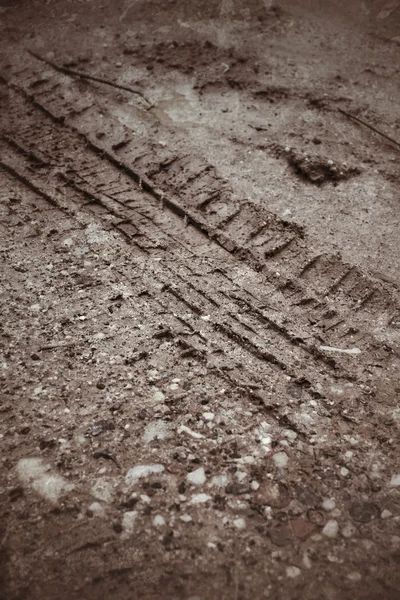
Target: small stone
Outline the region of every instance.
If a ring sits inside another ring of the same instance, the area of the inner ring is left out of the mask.
[[[146,427],[143,436],[143,441],[146,443],[150,443],[156,440],[160,440],[161,441],[169,439],[172,437],[172,425],[169,423],[161,420],[153,423],[149,423]]]
[[[282,451],[277,453],[272,456],[273,460],[276,467],[280,468],[284,468],[287,466],[289,458],[287,454],[286,453]]]
[[[104,517],[105,513],[105,511],[101,504],[98,502],[94,502],[87,508],[94,517]]]
[[[349,475],[349,471],[346,467],[342,467],[340,470],[340,474],[344,477],[347,477]]]
[[[381,514],[381,518],[384,519],[385,519],[389,518],[393,516],[392,512],[386,509],[384,509]]]
[[[201,467],[196,470],[192,472],[187,475],[187,480],[191,483],[195,485],[202,485],[206,482],[206,477],[205,472],[203,467]]]
[[[335,509],[336,505],[335,501],[333,499],[329,499],[327,498],[323,500],[322,504],[322,508],[326,511],[328,512],[334,509]]]
[[[353,582],[359,582],[361,579],[361,574],[358,572],[352,572],[347,575],[347,579],[348,579]]]
[[[396,474],[391,477],[390,485],[391,487],[395,487],[400,486],[400,474]]]
[[[349,511],[351,518],[355,521],[363,523],[367,523],[376,518],[380,517],[380,511],[379,507],[375,504],[367,502],[361,503],[355,502],[350,506]]]
[[[156,515],[153,520],[153,525],[156,527],[161,527],[166,525],[166,522],[163,516],[161,515]]]
[[[122,521],[122,536],[123,538],[127,538],[131,536],[132,535],[134,531],[134,527],[137,516],[137,511],[128,511],[124,513]]]
[[[339,531],[339,525],[337,521],[332,519],[327,522],[322,530],[322,534],[330,538],[336,538],[337,535]]]
[[[191,500],[191,504],[198,504],[208,502],[210,499],[211,501],[211,496],[207,494],[203,493],[199,493],[192,496]]]
[[[191,516],[187,514],[182,514],[184,515],[180,515],[179,519],[186,523],[193,521]]]
[[[211,412],[207,412],[203,413],[203,418],[207,421],[211,421],[215,418],[215,414]]]
[[[293,533],[296,538],[304,540],[316,531],[316,526],[308,521],[301,518],[291,519],[290,523]]]
[[[274,545],[282,547],[293,543],[293,536],[291,528],[286,524],[279,523],[270,529],[269,534],[271,541]]]
[[[256,491],[260,488],[260,484],[256,481],[254,479],[251,483],[251,489],[255,491]]]
[[[274,508],[283,508],[289,504],[290,500],[290,494],[287,486],[279,482],[262,482],[259,487],[254,496],[255,503],[270,506]]]
[[[238,529],[240,529],[242,530],[246,528],[246,524],[245,519],[241,518],[238,518],[233,521],[234,526]]]
[[[157,403],[163,402],[165,400],[165,396],[163,392],[159,390],[155,390],[153,394],[153,401]]]
[[[152,465],[138,465],[128,470],[128,471],[125,477],[125,482],[130,485],[136,484],[140,479],[148,477],[153,474],[158,474],[162,473],[165,469],[164,465],[158,464]]]
[[[298,567],[294,566],[289,566],[287,567],[286,568],[286,576],[290,578],[296,578],[301,575],[301,571]]]
[[[357,531],[355,527],[352,523],[349,522],[345,524],[341,531],[342,536],[346,538],[350,538],[354,536],[355,535]]]

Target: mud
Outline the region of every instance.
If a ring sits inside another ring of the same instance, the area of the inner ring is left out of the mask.
[[[122,598],[199,600],[209,598],[306,600],[396,599],[399,591],[400,516],[399,421],[400,364],[398,146],[339,111],[356,116],[399,141],[397,3],[334,3],[325,9],[316,3],[224,2],[172,2],[8,3],[1,7],[1,52],[0,231],[2,262],[1,384],[0,597],[6,599]]]

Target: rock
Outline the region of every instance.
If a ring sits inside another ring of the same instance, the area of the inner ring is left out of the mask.
[[[301,571],[298,567],[294,566],[289,566],[287,567],[286,568],[286,576],[290,578],[295,578],[301,575]]]
[[[327,498],[323,500],[322,504],[322,508],[326,511],[328,512],[334,509],[335,509],[336,505],[335,501],[333,499],[329,499]]]
[[[182,514],[184,515],[180,515],[179,519],[186,523],[192,521],[192,517],[191,516],[187,514]]]
[[[225,473],[222,474],[213,476],[211,480],[209,485],[215,487],[224,487],[228,485],[230,481],[229,476]]]
[[[345,524],[341,531],[342,536],[346,538],[350,538],[354,536],[357,532],[357,530],[354,525],[350,522],[349,522]]]
[[[246,528],[246,524],[245,519],[241,518],[238,518],[233,521],[234,526],[238,529],[242,530]]]
[[[59,500],[60,496],[64,493],[72,490],[75,487],[60,475],[52,474],[50,465],[44,463],[41,458],[27,458],[25,459],[20,459],[17,465],[17,474],[23,485],[32,489],[41,496],[50,502],[55,503]]]
[[[392,512],[386,509],[384,509],[381,514],[381,518],[384,519],[385,519],[389,518],[393,516]]]
[[[105,515],[105,511],[102,505],[98,502],[93,502],[88,508],[88,510],[91,514],[92,516],[97,517],[104,517]]]
[[[336,538],[339,531],[339,525],[337,521],[332,519],[327,522],[322,530],[322,534],[330,538]]]
[[[353,582],[359,582],[361,579],[362,578],[360,573],[358,572],[352,572],[347,575],[347,579],[348,579]]]
[[[280,468],[284,468],[287,466],[289,458],[287,454],[284,451],[274,454],[272,458],[274,463],[276,467]]]
[[[390,483],[390,487],[395,487],[400,486],[400,474],[394,474],[391,479]]]
[[[109,503],[112,501],[113,495],[114,490],[112,481],[104,478],[99,478],[91,488],[91,493],[93,497],[104,502]]]
[[[153,525],[156,527],[161,527],[166,525],[166,522],[163,516],[161,515],[156,515],[153,520]]]
[[[203,418],[207,421],[211,421],[215,418],[215,414],[211,412],[204,412],[203,414]]]
[[[178,429],[178,433],[185,433],[196,439],[201,439],[205,437],[201,434],[192,430],[188,427],[184,425],[181,425]]]
[[[375,504],[367,502],[360,503],[356,502],[350,506],[349,513],[352,519],[357,522],[366,523],[380,516],[380,508]]]
[[[122,521],[122,532],[121,537],[126,539],[127,538],[128,538],[133,534],[135,522],[138,514],[137,511],[128,511],[124,513]]]
[[[207,502],[207,501],[211,500],[211,496],[207,495],[209,494],[202,493],[198,493],[200,494],[194,494],[191,499],[190,503],[193,504],[198,504]]]
[[[203,467],[201,467],[196,470],[192,472],[187,475],[187,480],[191,483],[195,485],[203,485],[206,481],[206,477],[205,472]]]
[[[154,464],[152,465],[138,465],[128,470],[128,471],[125,477],[125,482],[129,485],[134,485],[141,479],[146,478],[154,474],[159,474],[165,471],[165,467],[160,464]]]
[[[295,537],[303,540],[307,538],[317,530],[317,527],[313,524],[306,520],[301,518],[291,519],[290,523],[293,533]]]
[[[288,524],[284,524],[278,523],[273,526],[269,531],[269,535],[272,543],[277,546],[285,546],[292,543],[293,537],[292,531]]]
[[[143,441],[146,443],[150,443],[155,440],[163,441],[172,438],[172,425],[165,421],[159,421],[149,423],[146,427],[143,436]]]
[[[283,508],[290,503],[290,495],[287,486],[279,482],[263,481],[260,485],[254,496],[254,502],[257,504],[267,505],[276,508]]]

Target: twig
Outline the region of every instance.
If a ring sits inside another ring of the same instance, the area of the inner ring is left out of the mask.
[[[152,103],[138,90],[125,86],[116,83],[105,79],[94,76],[78,71],[57,65],[51,61],[39,55],[28,48],[27,52],[37,59],[49,65],[58,71],[67,74],[101,83],[119,89],[127,91],[134,94],[138,95],[142,98],[149,104],[150,108],[153,107]]]
[[[400,147],[400,143],[384,133],[380,131],[376,128],[365,121],[351,114],[340,108],[338,108],[338,111],[349,118],[363,125],[390,142],[398,147]]]

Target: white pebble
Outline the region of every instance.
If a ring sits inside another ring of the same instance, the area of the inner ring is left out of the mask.
[[[323,500],[322,507],[325,511],[329,511],[333,510],[336,506],[335,500],[326,498],[326,499]]]
[[[105,515],[105,511],[101,504],[98,502],[93,502],[88,508],[93,514],[93,516],[98,517],[102,517]]]
[[[288,455],[284,452],[279,452],[275,454],[272,456],[274,463],[278,468],[283,468],[287,466],[289,460]]]
[[[396,474],[391,477],[390,485],[391,487],[395,487],[400,486],[400,474]]]
[[[347,477],[349,475],[349,471],[346,467],[342,467],[340,470],[340,474],[344,477]]]
[[[163,516],[161,515],[156,515],[153,520],[153,525],[156,527],[165,526],[166,522]]]
[[[357,530],[353,524],[349,522],[342,528],[341,532],[344,538],[350,538],[354,536]]]
[[[159,464],[154,464],[152,465],[138,465],[128,470],[128,471],[125,477],[125,482],[128,484],[133,485],[137,483],[140,479],[145,478],[153,474],[158,474],[162,473],[165,469],[163,465]]]
[[[206,482],[206,477],[205,472],[203,467],[201,467],[196,470],[192,472],[187,475],[187,480],[191,483],[195,485],[202,485]]]
[[[330,538],[334,538],[337,536],[339,529],[339,525],[337,521],[332,519],[327,522],[324,527],[322,531],[322,534]]]
[[[182,514],[184,515],[180,515],[179,519],[186,523],[192,521],[192,517],[191,516],[187,514]]]
[[[294,566],[288,566],[290,567],[286,567],[286,576],[290,578],[296,578],[301,575],[301,571],[298,567]]]
[[[212,421],[214,419],[215,415],[214,413],[210,412],[206,412],[204,413],[203,414],[203,418],[207,421]]]
[[[241,518],[238,518],[233,521],[234,526],[238,529],[240,529],[242,530],[246,528],[246,524],[245,519]]]
[[[251,483],[251,487],[254,491],[258,490],[260,486],[259,482],[258,482],[254,480]]]
[[[203,493],[199,493],[192,496],[191,500],[191,504],[195,504],[204,503],[210,500],[211,500],[211,496],[207,494]]]
[[[361,574],[358,572],[352,572],[347,575],[347,579],[354,582],[359,582],[361,579]]]
[[[384,519],[390,518],[392,516],[392,512],[386,509],[384,509],[381,514],[381,518]]]

